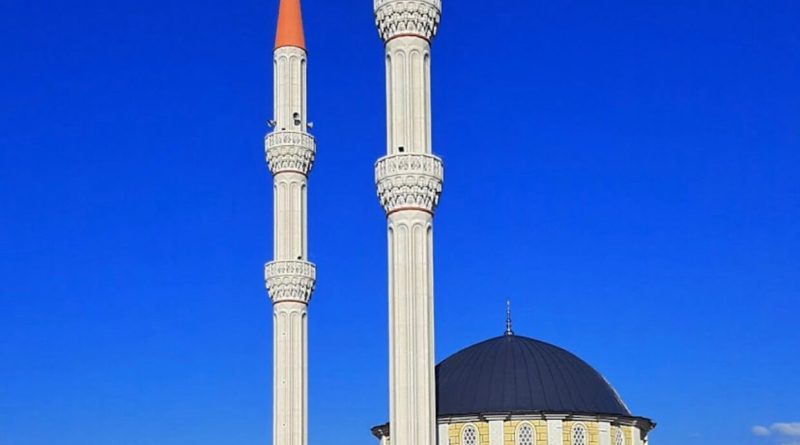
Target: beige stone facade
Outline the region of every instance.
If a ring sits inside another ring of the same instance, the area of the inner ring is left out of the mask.
[[[561,424],[561,430],[554,439],[549,436],[547,420],[543,417],[517,417],[511,416],[506,420],[498,422],[502,429],[502,438],[499,442],[493,441],[490,432],[490,421],[481,419],[471,420],[460,420],[440,419],[440,425],[445,425],[447,433],[446,440],[439,436],[439,445],[642,445],[646,443],[646,432],[651,426],[648,421],[633,419],[625,419],[619,422],[599,417],[576,420],[558,420]],[[520,433],[526,424],[533,432],[530,443],[527,436],[523,438]],[[473,428],[477,432],[476,441],[472,443],[472,436],[465,437],[466,428]],[[573,433],[582,428],[587,435],[573,438]],[[622,433],[622,442],[617,442],[617,432]],[[604,424],[608,424],[608,428],[603,428]]]

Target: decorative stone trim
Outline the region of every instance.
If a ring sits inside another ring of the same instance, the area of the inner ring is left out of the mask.
[[[474,415],[442,416],[437,417],[438,423],[455,423],[482,422],[502,419],[508,421],[556,420],[562,421],[565,420],[581,422],[608,422],[616,425],[633,426],[646,431],[652,430],[656,425],[652,420],[646,418],[630,416],[596,414],[598,415],[548,412],[509,413],[478,414]]]
[[[443,177],[443,165],[441,159],[433,155],[425,154],[397,154],[384,157],[378,160],[375,166],[375,177],[378,197],[387,214],[402,209],[413,209],[433,212],[437,204],[442,189]]]
[[[308,303],[315,285],[316,274],[315,265],[306,261],[297,260],[293,261],[274,261],[270,262],[265,265],[265,279],[267,290],[274,304],[283,301],[294,301]]]
[[[267,162],[272,173],[275,174],[285,171],[294,171],[304,174],[308,174],[313,165],[315,154],[315,140],[309,133],[294,131],[275,131],[265,136],[265,151]]]
[[[374,8],[377,28],[381,37],[385,42],[399,35],[416,35],[430,41],[437,32],[441,14],[441,0],[374,0]]]

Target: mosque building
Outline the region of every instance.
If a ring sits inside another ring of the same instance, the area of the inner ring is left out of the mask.
[[[387,120],[387,153],[374,164],[378,200],[386,212],[388,249],[389,355],[389,422],[371,429],[381,445],[646,445],[655,423],[647,418],[633,415],[612,386],[593,367],[562,348],[513,333],[509,311],[504,335],[469,346],[435,365],[434,350],[432,225],[443,182],[443,161],[432,152],[431,115],[430,48],[441,18],[441,0],[373,0],[376,24],[385,48]],[[274,185],[274,259],[265,265],[265,283],[273,305],[273,445],[308,445],[307,360],[307,310],[316,279],[316,266],[307,259],[307,178],[315,159],[316,145],[307,120],[307,57],[299,0],[280,0],[274,52],[274,116],[264,145]]]

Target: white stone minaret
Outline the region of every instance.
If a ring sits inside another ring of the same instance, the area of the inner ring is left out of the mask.
[[[430,42],[436,32],[440,16],[441,0],[374,0],[377,29],[385,44],[387,111],[387,155],[378,160],[375,167],[375,177],[379,198],[387,214],[388,232],[389,284],[390,430],[392,445],[436,445],[434,350],[432,219],[442,186],[443,168],[441,159],[432,155],[431,138],[430,73]]]
[[[279,11],[274,54],[274,118],[270,121],[273,131],[266,136],[265,145],[267,162],[274,178],[274,260],[265,265],[266,286],[273,303],[273,445],[307,445],[307,308],[315,283],[315,266],[307,260],[307,176],[313,164],[315,152],[315,140],[308,132],[306,89],[306,54],[299,0],[281,0]]]

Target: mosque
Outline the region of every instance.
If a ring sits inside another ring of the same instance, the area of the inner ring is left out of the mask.
[[[632,414],[612,386],[593,367],[562,348],[513,333],[509,318],[504,335],[471,346],[434,365],[434,346],[432,225],[443,182],[443,163],[431,148],[430,47],[441,17],[441,0],[374,0],[375,23],[385,46],[387,120],[387,153],[374,164],[378,200],[386,212],[388,249],[389,357],[389,422],[371,429],[381,445],[646,445],[655,422]],[[266,158],[274,182],[274,259],[265,265],[265,283],[273,305],[273,445],[307,445],[307,310],[316,280],[316,266],[307,258],[307,178],[315,159],[316,145],[307,120],[307,58],[299,0],[280,0],[274,54],[274,114],[265,143]]]

